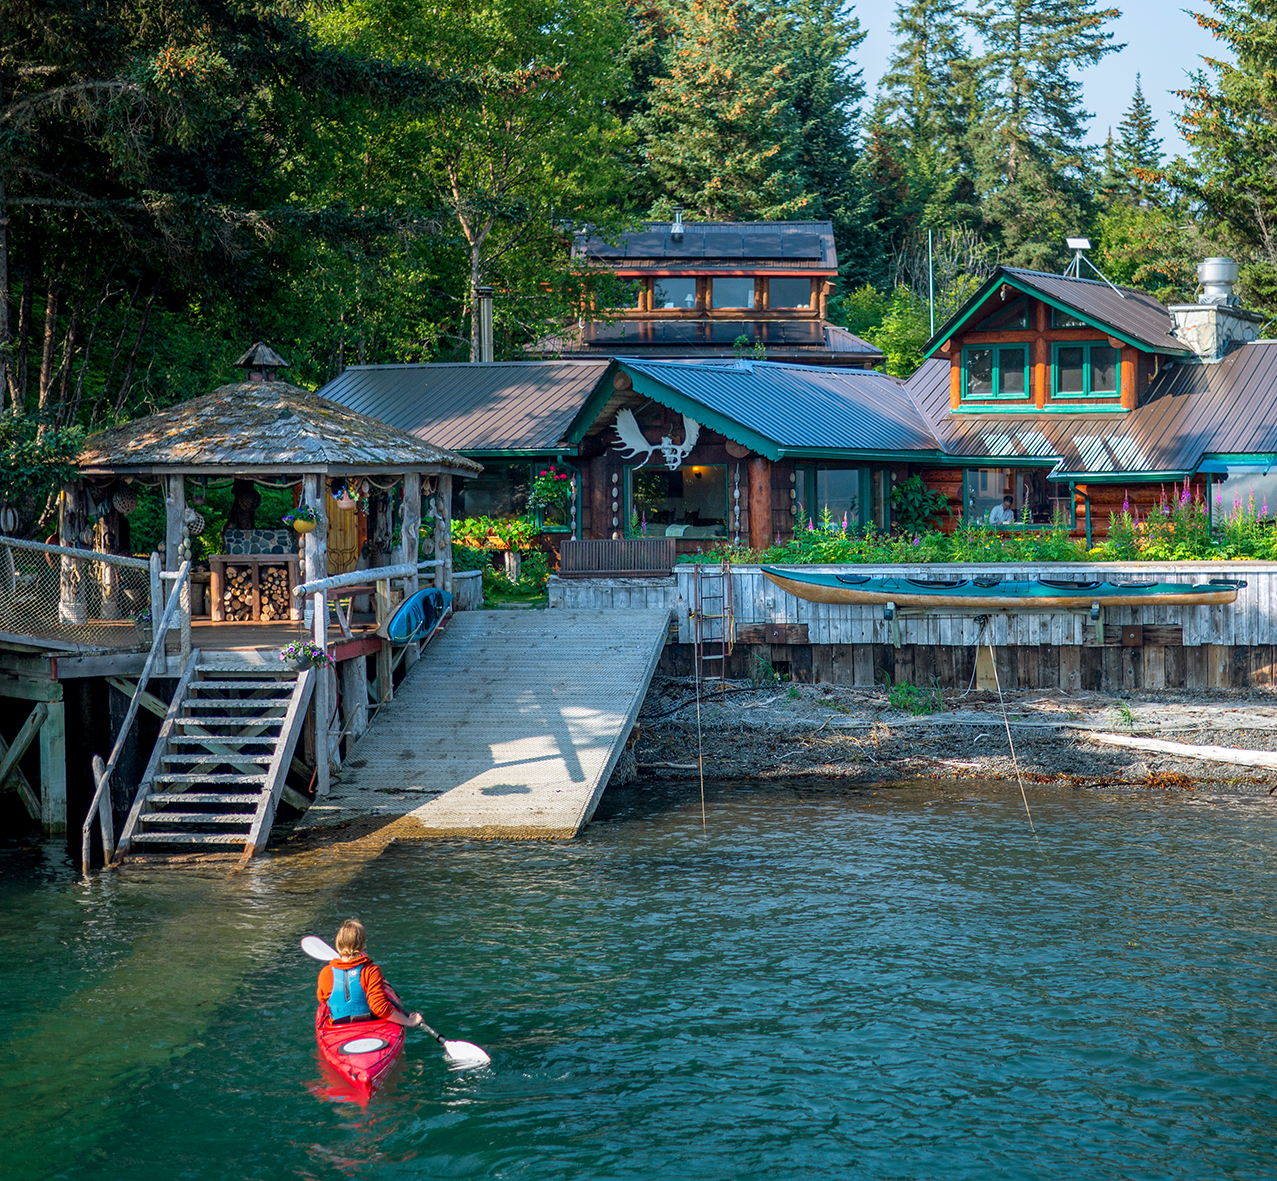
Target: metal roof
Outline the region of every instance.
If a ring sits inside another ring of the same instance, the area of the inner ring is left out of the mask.
[[[622,234],[612,243],[597,235],[586,238],[579,250],[585,257],[612,265],[630,264],[680,263],[695,266],[699,264],[729,264],[738,270],[743,262],[758,261],[773,267],[778,261],[835,272],[838,266],[831,221],[788,221],[784,222],[684,222],[681,241],[672,235],[673,222],[647,222],[645,230]]]
[[[658,385],[713,412],[699,421],[745,445],[757,447],[760,439],[770,444],[771,458],[804,453],[865,452],[937,452],[937,441],[898,380],[875,372],[744,360],[725,364],[690,364],[622,358],[622,366],[635,380],[635,389],[696,418],[696,408],[662,399]]]
[[[340,471],[386,469],[393,471],[434,470],[472,476],[483,469],[476,463],[292,384],[288,382],[237,382],[171,408],[89,436],[78,457],[77,466],[84,472],[114,472],[211,469],[286,471]]]
[[[1173,322],[1169,311],[1149,294],[1129,288],[1115,288],[1100,280],[1077,278],[1014,268],[1000,267],[932,338],[923,349],[928,356],[944,341],[960,329],[997,287],[1004,283],[1073,312],[1086,321],[1149,351],[1179,356],[1191,355],[1191,350],[1172,334]]]
[[[563,433],[612,365],[609,358],[485,363],[449,363],[353,366],[320,390],[323,396],[437,445],[461,451],[549,451],[561,449]]]
[[[949,409],[949,361],[937,359],[925,362],[907,384],[909,394],[949,455],[984,459],[1037,457],[1056,461],[1056,477],[1181,475],[1193,473],[1207,455],[1263,455],[1277,452],[1277,342],[1262,341],[1238,346],[1217,364],[1177,362],[1163,367],[1134,410],[1122,415],[1100,413],[953,415]]]

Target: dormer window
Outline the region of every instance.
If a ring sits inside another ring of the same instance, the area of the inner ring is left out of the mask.
[[[712,280],[712,306],[716,309],[752,309],[755,305],[755,286],[753,277],[717,277]]]
[[[1054,346],[1054,396],[1061,398],[1112,398],[1120,395],[1120,375],[1118,350],[1106,342],[1058,344]]]
[[[1021,401],[1027,396],[1029,351],[1025,345],[975,345],[963,349],[963,400],[1008,399]]]
[[[811,280],[804,278],[771,278],[768,282],[768,309],[809,309],[811,305]]]
[[[654,305],[656,309],[671,310],[679,309],[686,310],[696,310],[696,278],[659,278],[654,283]]]

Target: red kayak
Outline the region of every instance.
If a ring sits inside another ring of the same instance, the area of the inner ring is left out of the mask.
[[[354,1091],[359,1099],[366,1102],[381,1083],[403,1050],[406,1028],[392,1021],[376,1019],[335,1025],[328,1022],[327,1004],[319,1004],[316,1015],[316,1036],[322,1058]]]

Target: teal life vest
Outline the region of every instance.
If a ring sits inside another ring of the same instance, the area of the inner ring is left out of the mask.
[[[334,1022],[341,1022],[372,1019],[369,1001],[361,980],[362,964],[352,969],[342,969],[330,964],[333,977],[333,986],[328,1002],[330,1019]]]

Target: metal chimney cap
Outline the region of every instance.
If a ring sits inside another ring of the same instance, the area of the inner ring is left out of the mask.
[[[1209,257],[1197,266],[1197,278],[1203,289],[1201,302],[1208,304],[1236,304],[1240,302],[1234,291],[1234,285],[1239,278],[1240,266],[1232,257]]]

